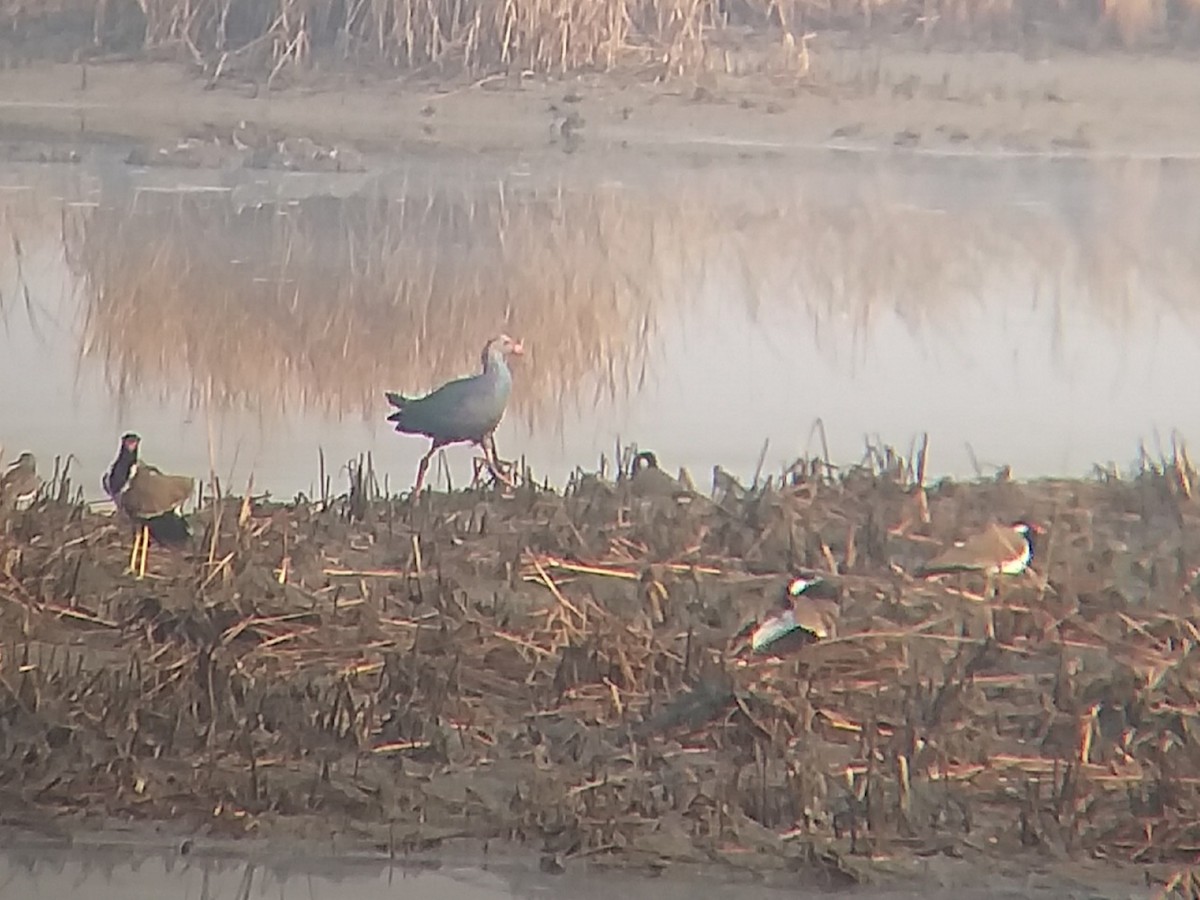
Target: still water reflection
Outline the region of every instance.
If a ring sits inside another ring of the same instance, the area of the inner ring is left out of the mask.
[[[604,164],[570,159],[534,172],[520,160],[396,162],[366,176],[142,171],[99,157],[82,167],[11,167],[0,172],[0,440],[7,456],[27,447],[46,458],[70,452],[85,472],[102,471],[125,428],[144,433],[148,457],[176,471],[208,472],[210,450],[226,483],[290,492],[316,483],[318,446],[333,465],[369,449],[395,488],[409,484],[425,442],[391,433],[382,389],[420,390],[475,367],[483,340],[501,328],[526,340],[511,409],[497,439],[504,456],[524,454],[535,470],[560,481],[574,464],[592,465],[621,438],[655,448],[666,464],[704,473],[716,462],[748,474],[768,437],[770,467],[809,450],[813,421],[822,418],[835,460],[856,460],[868,434],[905,449],[922,430],[931,433],[931,471],[961,475],[1008,462],[1020,476],[1085,473],[1094,461],[1130,462],[1141,439],[1200,433],[1200,413],[1188,389],[1200,379],[1200,218],[1200,179],[1194,165],[1175,161],[995,160],[815,153],[797,158]],[[469,470],[467,449],[450,449],[451,468],[459,484]]]
[[[267,852],[257,858],[151,850],[135,843],[110,846],[13,846],[0,850],[0,898],[86,898],[93,900],[243,900],[268,897],[280,900],[379,900],[537,900],[555,898],[578,900],[691,900],[699,895],[709,900],[809,900],[830,895],[827,889],[805,883],[803,876],[773,873],[774,887],[746,872],[726,871],[729,880],[669,870],[659,878],[588,867],[576,861],[560,875],[544,875],[533,865],[501,860],[484,868],[447,861],[433,868],[371,858],[336,858],[281,856]],[[1079,870],[1080,878],[1030,871],[1015,877],[994,871],[973,871],[965,864],[955,869],[934,865],[911,872],[916,881],[901,887],[863,887],[839,892],[852,900],[1079,900],[1107,897],[1150,898],[1152,889],[1129,884],[1130,873]]]
[[[284,900],[378,900],[401,897],[410,900],[529,900],[533,898],[573,897],[582,900],[651,900],[684,900],[694,896],[698,885],[694,880],[625,876],[610,872],[599,876],[581,871],[554,877],[535,872],[531,867],[505,863],[485,870],[474,866],[447,864],[431,868],[367,859],[298,859],[266,856],[257,860],[221,856],[185,857],[177,853],[110,848],[0,850],[0,898],[52,898],[85,897],[91,900],[240,900],[261,896]],[[704,884],[704,895],[719,900],[776,900],[817,895],[744,884],[714,884],[710,881]]]

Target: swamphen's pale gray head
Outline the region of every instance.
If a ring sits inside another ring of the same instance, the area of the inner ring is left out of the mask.
[[[482,353],[482,362],[485,370],[488,366],[489,360],[494,358],[500,361],[504,361],[511,355],[523,355],[524,351],[523,344],[506,334],[500,334],[490,339],[485,346]]]

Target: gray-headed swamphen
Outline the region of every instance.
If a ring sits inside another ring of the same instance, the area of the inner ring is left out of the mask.
[[[479,374],[450,381],[423,397],[409,398],[394,392],[386,392],[387,399],[396,409],[388,418],[397,432],[427,436],[432,442],[430,449],[421,460],[413,490],[415,496],[421,491],[431,457],[440,448],[454,443],[469,442],[480,446],[488,466],[497,479],[504,480],[498,465],[493,434],[504,414],[511,391],[512,377],[507,361],[509,356],[523,354],[523,344],[502,333],[488,341],[482,352],[482,370]]]

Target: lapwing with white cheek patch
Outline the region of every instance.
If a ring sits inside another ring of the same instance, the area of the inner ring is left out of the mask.
[[[779,653],[821,640],[836,636],[836,625],[839,609],[836,599],[838,589],[826,579],[817,576],[792,578],[785,587],[778,607],[755,628],[750,637],[751,650],[756,653]]]
[[[1042,528],[1024,521],[1018,521],[1008,526],[993,524],[983,531],[949,547],[919,568],[916,573],[920,578],[960,572],[980,572],[990,576],[1001,575],[1019,575],[1029,567],[1035,558],[1037,538],[1045,532]]]

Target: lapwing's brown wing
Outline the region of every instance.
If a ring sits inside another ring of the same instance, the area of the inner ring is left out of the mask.
[[[756,652],[783,652],[783,639],[790,636],[787,649],[791,649],[793,643],[800,645],[837,636],[837,624],[840,610],[837,602],[829,599],[799,596],[791,608],[779,611],[769,617],[752,632],[751,647]]]
[[[133,518],[148,519],[175,510],[187,500],[193,492],[195,481],[193,477],[164,474],[156,466],[140,463],[128,486],[121,496],[121,504],[125,512]]]
[[[1028,552],[1028,546],[1023,535],[1012,528],[993,524],[983,531],[946,549],[920,568],[920,574],[930,575],[962,571],[981,571],[996,570],[1023,557]]]

